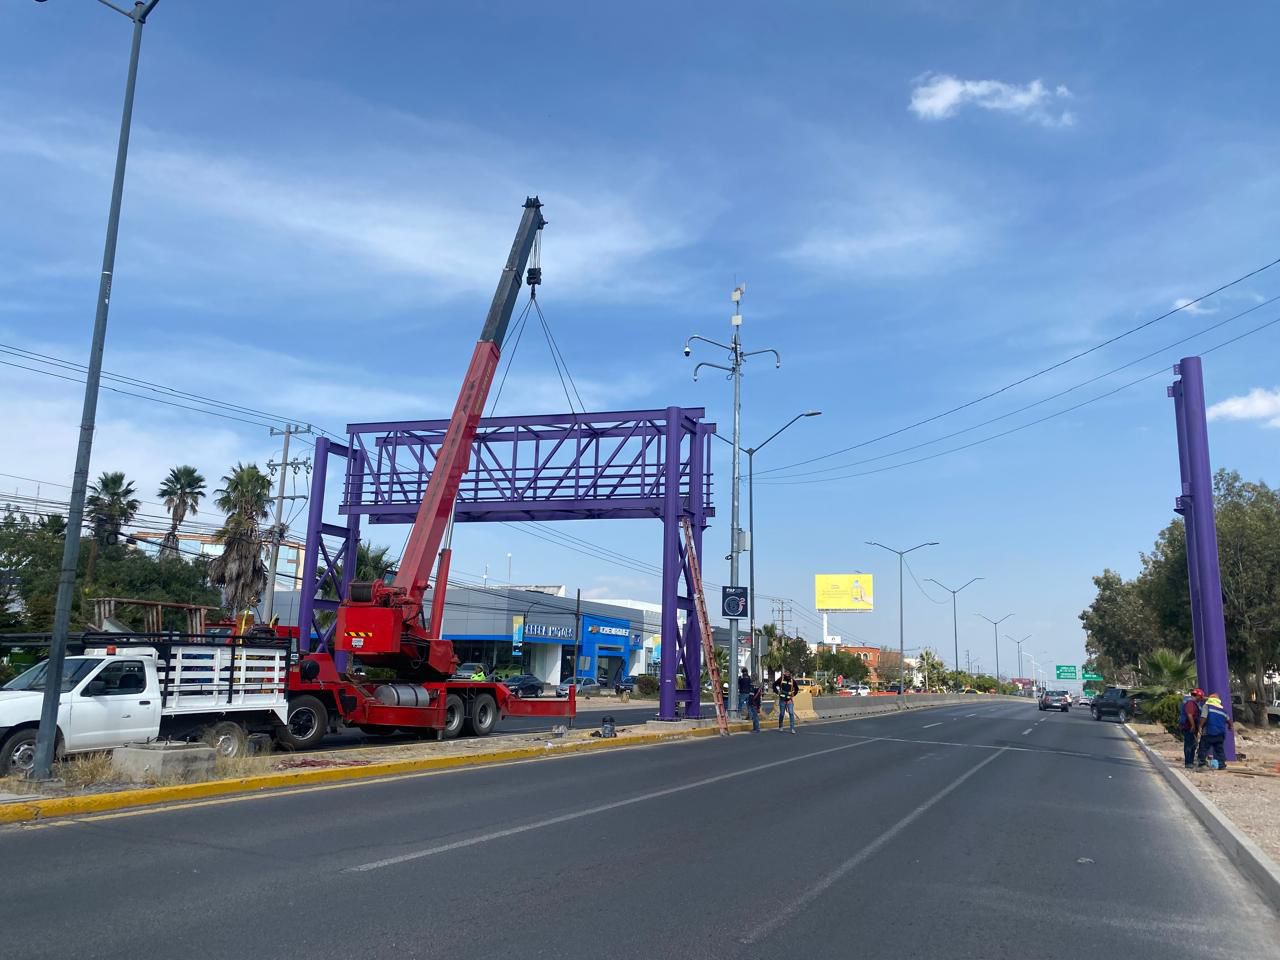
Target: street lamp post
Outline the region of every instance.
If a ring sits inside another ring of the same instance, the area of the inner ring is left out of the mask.
[[[1016,644],[1018,649],[1018,675],[1021,679],[1023,672],[1022,661],[1022,644],[1032,637],[1032,635],[1028,635],[1020,640],[1017,640],[1010,635],[1005,636]]]
[[[760,668],[759,664],[760,656],[756,641],[755,622],[756,603],[754,558],[756,551],[756,544],[754,536],[754,496],[753,492],[754,464],[754,454],[795,423],[800,419],[822,415],[820,411],[814,410],[798,414],[758,445],[743,450],[748,456],[748,476],[749,480],[748,499],[749,583],[749,618],[753,668],[754,673],[759,674]],[[712,434],[727,443],[731,442],[717,434]]]
[[[955,670],[959,673],[958,628],[956,598],[957,594],[976,581],[983,580],[983,577],[974,577],[959,588],[953,590],[934,578],[929,578],[929,582],[932,582],[951,594],[953,599],[953,631],[955,666]]]
[[[993,639],[995,647],[995,677],[997,684],[997,688],[996,693],[1000,692],[999,656],[998,647],[998,625],[1015,615],[1011,613],[1006,615],[998,620],[994,620],[982,614],[975,614],[993,625]]]
[[[76,461],[68,507],[63,555],[59,575],[38,737],[32,772],[32,779],[46,780],[51,777],[63,673],[69,629],[90,463],[113,274],[142,30],[158,0],[138,0],[130,12],[105,0],[99,1],[133,21],[132,39],[95,318],[88,364]]]
[[[743,350],[739,332],[742,321],[740,306],[746,285],[739,285],[731,294],[735,312],[731,317],[733,332],[730,344],[725,344],[697,335],[690,337],[684,347],[685,357],[691,356],[691,344],[696,340],[728,351],[730,366],[700,361],[694,368],[693,379],[697,380],[699,370],[704,366],[725,371],[733,382],[733,419],[731,501],[730,586],[738,587],[739,557],[742,550],[740,522],[740,472],[741,380],[743,363],[750,357],[772,352],[776,367],[780,367],[780,355],[772,347],[748,352]],[[738,715],[738,664],[739,648],[738,619],[730,619],[729,715],[735,719]]]
[[[877,541],[864,541],[869,545],[877,546],[897,555],[899,560],[899,604],[900,638],[900,673],[898,685],[898,704],[901,709],[905,704],[905,646],[904,635],[903,568],[905,555],[916,550],[929,546],[938,545],[937,541],[932,541],[920,544],[905,550],[898,550],[887,546]]]

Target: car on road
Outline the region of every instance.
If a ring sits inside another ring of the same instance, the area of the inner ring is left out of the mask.
[[[634,692],[636,684],[636,677],[632,675],[618,677],[614,683],[614,687],[615,693],[630,693]]]
[[[867,684],[863,683],[846,685],[842,690],[843,695],[852,696],[870,696],[871,690]]]
[[[1039,710],[1044,711],[1052,709],[1064,712],[1069,712],[1071,704],[1071,697],[1067,691],[1060,690],[1056,691],[1046,691],[1041,697],[1038,704]]]
[[[1086,706],[1090,705],[1092,699],[1091,695],[1085,693],[1076,696],[1075,701],[1076,705]]]
[[[597,680],[585,677],[579,677],[576,681],[576,697],[591,697],[601,693],[601,687]],[[558,697],[568,697],[570,682],[566,680],[560,683],[557,689]]]
[[[515,697],[535,697],[540,696],[543,690],[543,682],[537,677],[531,674],[522,674],[506,678],[501,681]]]
[[[1140,712],[1142,701],[1146,700],[1146,695],[1120,687],[1108,687],[1101,696],[1093,698],[1090,709],[1094,720],[1100,720],[1104,717],[1116,717],[1122,724]]]
[[[468,680],[478,673],[483,673],[488,676],[488,669],[487,665],[477,662],[467,662],[459,665],[454,674],[454,678]]]

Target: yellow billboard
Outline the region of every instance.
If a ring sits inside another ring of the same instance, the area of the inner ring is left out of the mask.
[[[858,573],[854,574],[823,574],[815,575],[815,609],[820,610],[829,610],[869,612],[873,610],[873,578],[871,574]]]

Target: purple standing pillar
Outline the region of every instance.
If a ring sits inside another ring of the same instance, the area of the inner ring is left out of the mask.
[[[676,717],[676,678],[680,652],[680,630],[677,619],[678,587],[682,572],[680,560],[679,490],[681,433],[678,408],[667,409],[667,431],[665,436],[663,522],[663,560],[661,613],[659,719],[673,721]]]
[[[316,548],[323,524],[323,512],[330,439],[321,436],[315,443],[315,462],[308,505],[308,549],[304,550],[301,580],[302,587],[298,607],[299,643],[301,651],[310,652],[314,618],[314,603],[319,553]]]
[[[1197,554],[1197,541],[1194,523],[1190,514],[1191,474],[1186,436],[1186,421],[1180,381],[1169,388],[1169,396],[1175,398],[1175,414],[1178,444],[1181,487],[1176,503],[1175,510],[1184,517],[1184,527],[1193,631],[1193,646],[1198,684],[1206,682],[1207,672],[1204,656],[1204,631],[1200,621],[1202,606],[1198,563],[1191,561]]]
[[[1194,527],[1194,553],[1188,538],[1188,566],[1195,566],[1199,589],[1199,615],[1194,614],[1196,602],[1193,591],[1193,622],[1202,631],[1197,638],[1198,664],[1203,657],[1204,671],[1199,678],[1199,684],[1207,693],[1218,693],[1228,716],[1232,713],[1231,687],[1227,659],[1219,557],[1214,510],[1212,473],[1208,445],[1208,435],[1201,358],[1189,357],[1181,360],[1174,370],[1181,378],[1174,386],[1175,404],[1181,405],[1185,440],[1185,454],[1190,492],[1189,528]],[[1225,746],[1227,759],[1236,760],[1234,737],[1229,729]]]

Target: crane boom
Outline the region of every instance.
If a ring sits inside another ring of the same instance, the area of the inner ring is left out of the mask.
[[[532,197],[525,201],[524,213],[460,391],[394,582],[352,583],[348,597],[340,607],[335,635],[336,647],[359,655],[364,662],[410,664],[415,674],[427,679],[448,677],[456,665],[451,643],[441,639],[443,597],[447,583],[449,549],[440,549],[453,514],[460,482],[468,467],[471,449],[499,360],[501,350],[537,234],[545,224],[539,199]],[[438,557],[439,561],[432,617],[425,628],[422,624],[422,602]]]

